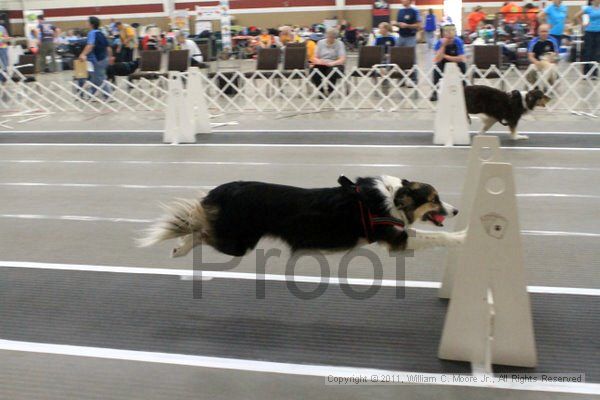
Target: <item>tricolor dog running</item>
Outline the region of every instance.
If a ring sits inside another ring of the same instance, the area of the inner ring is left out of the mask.
[[[444,219],[458,214],[458,210],[440,200],[438,193],[431,185],[388,176],[358,178],[355,183],[341,175],[337,187],[309,189],[262,182],[237,181],[220,185],[201,198],[190,200],[181,199],[163,207],[169,213],[147,230],[144,237],[138,240],[138,246],[145,247],[165,240],[179,238],[178,246],[171,252],[174,257],[187,255],[195,245],[206,244],[223,253],[233,256],[242,256],[254,248],[262,237],[268,236],[281,239],[291,247],[292,251],[309,249],[318,250],[347,250],[362,244],[376,242],[388,246],[391,251],[460,245],[464,241],[465,232],[422,231],[412,229],[411,225],[418,221],[443,226]]]

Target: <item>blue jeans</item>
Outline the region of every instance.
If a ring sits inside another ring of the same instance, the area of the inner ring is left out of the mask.
[[[404,36],[406,37],[400,36],[399,39],[398,46],[416,47],[417,41],[416,36]]]
[[[432,49],[434,46],[435,32],[433,31],[425,31],[425,36],[427,44],[429,49]]]
[[[107,57],[100,61],[95,60],[91,60],[94,70],[90,72],[89,80],[95,85],[101,88],[105,92],[104,97],[107,98],[110,92],[110,88],[105,83],[107,76],[106,70],[109,64],[109,59]],[[93,94],[96,92],[96,87],[90,88],[90,93]]]
[[[0,48],[0,69],[6,71],[9,63],[8,56],[8,48]],[[2,75],[0,75],[0,82],[4,82],[6,78]]]
[[[8,48],[0,48],[0,67],[4,70],[6,70],[8,66],[9,62],[8,55]]]

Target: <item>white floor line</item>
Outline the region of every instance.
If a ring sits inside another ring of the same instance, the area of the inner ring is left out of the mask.
[[[412,129],[216,129],[212,132],[219,133],[339,133],[422,133],[428,133],[432,134],[434,130]],[[533,135],[600,135],[600,131],[584,131],[580,132],[572,131],[546,131],[542,132],[538,131],[518,131],[522,134]],[[492,134],[509,135],[509,131],[497,130],[492,131],[488,131],[487,134]],[[470,130],[469,133],[475,134],[479,132],[479,130]]]
[[[437,385],[452,386],[462,386],[486,388],[492,388],[563,393],[596,394],[600,389],[600,384],[588,383],[554,383],[550,384],[532,383],[485,383],[480,380],[457,383],[449,379],[442,379],[442,374],[383,370],[364,368],[317,365],[299,364],[203,356],[103,348],[8,340],[0,340],[0,350],[82,357],[175,365],[268,373],[321,377],[349,377],[394,376],[399,380],[408,382],[410,378],[416,374],[429,379]]]
[[[240,147],[257,148],[261,147],[268,148],[335,148],[339,149],[343,148],[358,149],[364,150],[365,148],[374,149],[422,149],[455,150],[461,150],[466,151],[470,150],[470,146],[452,146],[452,147],[433,145],[375,145],[353,144],[271,144],[249,143],[198,143],[178,145],[155,143],[143,143],[139,144],[131,143],[120,144],[112,143],[0,143],[0,146],[13,147],[23,146],[30,147],[37,147],[41,146],[46,147],[167,147],[171,148],[202,147]],[[512,146],[510,147],[501,147],[501,149],[512,150],[537,150],[560,151],[600,151],[600,147],[590,148],[566,147],[526,147]]]
[[[112,184],[90,183],[57,183],[35,182],[0,182],[0,187],[39,187],[94,188],[113,188],[136,189],[179,189],[202,190],[211,190],[217,186],[207,185],[148,185],[126,184]],[[538,198],[548,197],[555,198],[566,198],[599,199],[600,195],[582,194],[558,193],[520,193],[516,196],[519,197],[529,198],[527,197]],[[460,196],[460,193],[441,193],[445,196]]]
[[[108,217],[84,216],[70,215],[58,216],[34,214],[0,214],[0,218],[26,219],[41,220],[63,220],[67,221],[90,222],[114,222],[118,223],[122,222],[131,223],[150,223],[155,220],[149,219],[134,219],[130,218]]]
[[[532,230],[522,230],[521,233],[522,235],[533,236],[557,236],[562,237],[566,236],[575,237],[600,237],[600,233],[573,232],[559,231]]]
[[[281,282],[291,281],[301,283],[325,283],[333,285],[347,284],[361,286],[371,286],[394,287],[401,286],[413,288],[421,288],[436,289],[441,286],[441,282],[429,281],[416,281],[412,280],[400,281],[385,279],[374,283],[373,279],[354,278],[340,279],[335,277],[323,278],[319,276],[296,275],[292,276],[277,274],[261,274],[241,272],[221,271],[194,271],[190,269],[175,269],[95,265],[50,263],[18,261],[0,261],[0,269],[7,268],[39,269],[73,271],[155,275],[179,276],[183,279],[191,279],[195,277],[203,279],[224,279],[276,281]],[[600,296],[600,289],[586,288],[536,286],[528,286],[528,292],[533,293],[560,294],[573,295]]]
[[[0,186],[15,187],[23,186],[26,187],[60,187],[91,188],[114,188],[137,189],[184,189],[197,190],[197,189],[210,190],[216,186],[196,185],[149,185],[127,184],[111,184],[89,183],[56,183],[34,182],[0,182]]]
[[[173,161],[135,160],[51,160],[29,159],[27,160],[0,160],[0,163],[33,164],[114,164],[137,165],[204,165],[227,166],[235,165],[246,166],[313,167],[319,168],[324,167],[353,167],[376,168],[422,168],[467,169],[462,165],[417,164],[374,163],[306,163],[284,162],[266,162],[244,161],[191,161],[193,160]],[[521,170],[556,170],[579,171],[600,171],[600,167],[572,167],[550,166],[518,166],[514,169]]]
[[[413,129],[213,129],[212,133],[338,133],[433,133],[433,130]],[[3,133],[46,134],[62,134],[101,133],[106,133],[111,134],[116,133],[120,134],[137,133],[163,133],[163,130],[157,129],[151,129],[141,130],[130,129],[126,130],[46,130],[48,131],[19,130],[11,132],[1,132]],[[530,135],[600,135],[599,131],[584,131],[580,132],[574,131],[547,131],[543,132],[537,131],[520,131],[520,133]],[[509,132],[501,130],[495,130],[493,131],[488,131],[488,134],[501,134],[508,135]],[[478,133],[478,130],[470,130],[469,133]]]

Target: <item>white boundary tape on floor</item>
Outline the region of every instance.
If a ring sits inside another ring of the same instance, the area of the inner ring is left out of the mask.
[[[450,149],[465,151],[470,148],[466,146],[442,147],[435,145],[393,145],[379,144],[375,145],[355,144],[290,144],[268,143],[192,143],[182,147],[204,147],[229,148],[233,147],[248,148],[316,148],[357,149],[434,149],[440,151],[447,151]],[[159,143],[0,143],[0,146],[15,147],[21,146],[28,147],[136,147],[173,147],[169,144]],[[512,146],[510,147],[500,147],[504,150],[518,150],[537,151],[541,150],[548,151],[573,151],[577,152],[594,151],[600,151],[600,147],[591,148],[577,147],[558,147]]]
[[[373,133],[433,133],[433,130],[413,129],[272,129],[267,128],[263,129],[213,129],[212,133],[228,134],[251,133],[346,133],[350,134]],[[145,129],[137,130],[133,129],[121,130],[91,130],[22,130],[0,131],[0,133],[29,134],[83,134],[106,133],[111,134],[115,133],[124,134],[163,133],[163,130],[149,129]],[[596,136],[600,135],[600,131],[519,131],[520,133],[528,135],[575,135]],[[508,135],[509,131],[493,130],[489,130],[486,134],[493,134]],[[474,130],[469,130],[469,133],[477,133],[480,131]]]
[[[0,163],[29,164],[116,164],[139,165],[193,165],[216,166],[265,166],[288,167],[313,167],[317,168],[326,167],[349,167],[372,168],[416,168],[420,169],[424,168],[465,169],[466,167],[462,165],[424,164],[371,163],[323,163],[277,162],[245,161],[208,161],[186,160],[169,161],[153,160],[55,160],[33,159],[6,159],[0,161]],[[550,166],[520,166],[513,169],[521,170],[584,171],[600,171],[600,167]]]
[[[190,279],[194,277],[194,271],[190,269],[177,269],[163,268],[97,265],[53,263],[20,261],[0,261],[0,269],[8,268],[38,269],[72,271],[115,273],[133,274],[178,276],[184,279]],[[219,271],[203,271],[196,275],[203,279],[229,279],[278,281],[282,282],[291,281],[302,283],[326,283],[334,285],[343,284],[362,286],[371,286],[375,283],[372,279],[350,278],[343,280],[334,277],[324,278],[320,276],[297,275],[291,276],[276,274],[260,274],[245,272]],[[594,296],[600,296],[600,288],[555,287],[549,286],[527,286],[529,293],[550,294]],[[441,283],[432,281],[415,281],[411,280],[399,281],[387,279],[383,279],[375,284],[385,287],[393,287],[402,286],[414,288],[437,289],[441,287]]]
[[[233,370],[269,373],[324,377],[355,377],[359,376],[370,377],[375,375],[379,377],[393,376],[404,382],[408,382],[417,372],[396,371],[337,366],[297,364],[241,359],[212,357],[204,356],[140,351],[43,343],[8,340],[0,340],[0,350],[80,357],[85,357],[140,362],[154,363]],[[442,374],[426,373],[417,373],[425,378],[429,378],[438,385],[505,389],[550,392],[563,393],[596,394],[600,391],[600,384],[588,383],[550,383],[546,384],[534,383],[486,383],[481,380],[456,383],[449,379],[442,379]]]

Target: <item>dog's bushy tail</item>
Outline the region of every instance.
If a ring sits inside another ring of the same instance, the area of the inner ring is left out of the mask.
[[[136,243],[138,247],[147,247],[166,240],[172,239],[190,234],[194,232],[200,232],[207,227],[208,223],[206,213],[200,199],[178,199],[169,204],[161,204],[162,208],[167,212],[164,216],[143,232],[143,237],[136,239]]]

